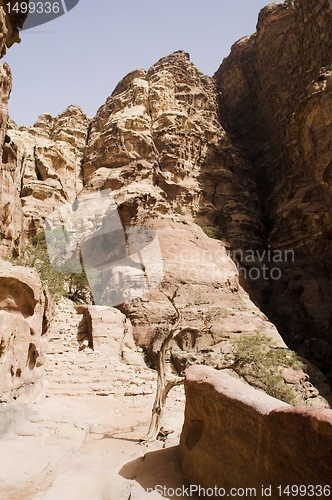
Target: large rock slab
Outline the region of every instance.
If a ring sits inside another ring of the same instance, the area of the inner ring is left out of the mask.
[[[145,366],[143,358],[138,352],[132,334],[132,326],[124,314],[117,309],[112,307],[91,305],[89,306],[77,306],[77,312],[84,314],[78,328],[78,340],[81,350],[88,347],[108,358],[117,362],[121,360],[126,363],[138,366]]]
[[[42,364],[45,360],[45,351],[47,344],[47,333],[50,320],[51,310],[50,300],[44,291],[39,278],[34,270],[12,265],[8,262],[0,261],[0,383],[0,400],[5,401],[32,393],[36,393],[41,389],[43,374]]]
[[[332,475],[330,466],[332,457],[332,411],[302,407],[294,408],[255,389],[224,371],[218,371],[211,368],[196,365],[187,369],[185,382],[186,400],[185,421],[181,436],[179,452],[183,471],[188,483],[206,488],[225,488],[227,493],[233,488],[256,488],[255,498],[262,498],[262,484],[266,488],[271,486],[271,495],[265,495],[275,499],[280,498],[278,486],[297,485],[331,485]]]

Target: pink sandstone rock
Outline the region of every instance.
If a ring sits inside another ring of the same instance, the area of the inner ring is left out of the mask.
[[[187,369],[185,382],[186,400],[185,420],[181,436],[179,451],[182,469],[188,484],[198,484],[205,488],[224,488],[228,491],[232,488],[257,488],[257,498],[262,498],[262,485],[272,486],[270,498],[280,498],[277,486],[298,485],[332,485],[332,410],[303,407],[294,408],[275,399],[224,372],[208,367],[195,365]]]

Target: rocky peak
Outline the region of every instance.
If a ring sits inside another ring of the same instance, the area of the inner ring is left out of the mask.
[[[55,141],[62,141],[67,142],[78,148],[83,148],[85,145],[88,127],[90,120],[89,118],[78,105],[70,105],[66,110],[61,113],[55,118],[52,132],[51,139]]]
[[[54,117],[48,113],[43,113],[43,114],[39,116],[37,120],[34,124],[33,127],[28,128],[23,126],[24,127],[20,127],[21,130],[29,130],[31,134],[42,136],[51,139],[52,132],[54,127]]]

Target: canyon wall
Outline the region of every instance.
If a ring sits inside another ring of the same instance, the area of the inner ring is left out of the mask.
[[[205,497],[216,498],[230,495],[231,489],[240,488],[238,496],[232,489],[231,495],[235,498],[251,497],[277,499],[288,485],[300,485],[307,486],[307,496],[320,496],[320,488],[330,488],[332,477],[330,465],[332,457],[331,445],[332,437],[332,410],[326,410],[300,407],[294,408],[273,398],[235,378],[224,371],[218,371],[209,367],[193,366],[186,370],[185,386],[186,398],[185,421],[182,431],[179,449],[182,470],[188,485],[199,485],[207,490]],[[256,488],[256,494],[250,493],[249,488]],[[330,490],[325,490],[324,495],[330,496]],[[215,487],[220,490],[223,494],[216,494]]]
[[[282,274],[280,279],[267,281],[263,288],[259,282],[242,282],[281,331],[288,343],[305,357],[312,360],[331,376],[332,343],[331,246],[332,213],[331,182],[332,124],[332,63],[331,59],[332,37],[331,30],[332,10],[330,1],[295,0],[294,2],[275,3],[263,8],[259,15],[256,34],[237,41],[215,75],[219,96],[221,123],[251,163],[261,203],[264,228],[264,246],[260,248],[251,243],[249,249],[292,250],[295,258],[277,262]],[[241,262],[249,268],[254,264]]]
[[[313,7],[304,0],[299,3],[272,4],[260,12],[257,33],[238,42],[213,78],[203,75],[182,50],[161,59],[147,71],[139,68],[124,77],[91,121],[78,106],[71,106],[55,118],[46,113],[41,115],[33,127],[18,127],[7,118],[7,103],[11,87],[9,69],[3,87],[4,118],[0,218],[0,256],[19,256],[25,242],[43,229],[43,220],[55,209],[108,190],[112,191],[124,234],[133,226],[144,226],[157,233],[163,280],[142,297],[138,295],[118,306],[131,324],[135,342],[144,349],[147,358],[153,365],[162,342],[176,323],[178,331],[170,356],[174,369],[181,372],[188,363],[204,363],[221,369],[230,362],[235,341],[243,335],[266,334],[279,347],[286,347],[279,332],[260,310],[257,304],[274,320],[289,342],[328,373],[331,365],[329,262],[327,237],[329,230],[329,191],[328,180],[330,109],[330,70],[328,64],[330,3],[321,0]],[[88,262],[99,270],[102,285],[101,304],[106,305],[113,287],[139,288],[138,263],[112,265],[126,255],[105,231],[111,212],[87,214],[80,228],[80,245],[74,245],[72,257],[82,259],[80,246],[90,252]],[[294,261],[279,262],[280,279],[239,280],[233,250],[263,251],[269,248],[294,251]],[[298,403],[325,405],[318,395],[300,387]],[[309,363],[305,371],[313,373]]]
[[[12,265],[8,261],[0,260],[0,402],[7,402],[20,396],[28,399],[38,394],[43,389],[43,364],[45,360],[47,341],[47,334],[52,315],[52,303],[37,274],[34,270]],[[24,234],[24,212],[21,207],[21,190],[24,186],[22,168],[24,163],[21,157],[17,160],[17,154],[22,156],[28,144],[25,137],[21,143],[14,144],[8,136],[8,128],[14,124],[8,119],[8,102],[12,85],[11,73],[8,64],[0,65],[0,223],[0,256],[9,255],[16,248],[17,254]],[[20,42],[18,28],[22,27],[26,15],[6,14],[5,1],[0,1],[0,52],[2,57],[13,43]],[[9,148],[15,160],[10,164]]]

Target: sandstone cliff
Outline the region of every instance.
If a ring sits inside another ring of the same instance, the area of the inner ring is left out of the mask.
[[[36,395],[43,387],[43,371],[42,366],[45,361],[46,350],[48,341],[47,333],[52,313],[50,298],[43,290],[39,277],[34,270],[12,265],[4,261],[0,261],[0,323],[1,327],[0,342],[0,402],[8,401],[19,396],[29,398]]]
[[[297,0],[265,7],[260,14],[256,34],[238,41],[213,78],[202,75],[183,50],[164,57],[147,71],[139,68],[125,76],[91,121],[78,106],[71,106],[55,118],[45,112],[32,127],[18,127],[8,118],[7,105],[11,87],[10,69],[5,65],[1,70],[1,140],[0,255],[16,257],[24,252],[24,243],[43,229],[44,218],[71,206],[73,224],[62,234],[70,240],[75,230],[79,237],[66,250],[81,264],[84,259],[99,272],[101,306],[81,305],[75,312],[71,303],[60,300],[47,354],[48,399],[42,416],[32,411],[30,421],[14,422],[12,432],[32,439],[23,451],[30,457],[35,442],[58,449],[50,463],[46,452],[35,468],[27,469],[24,452],[18,483],[3,470],[0,482],[7,497],[24,493],[29,479],[29,498],[35,497],[35,478],[42,484],[41,499],[48,488],[57,499],[71,491],[83,491],[90,497],[97,492],[112,499],[114,485],[101,478],[93,458],[84,470],[95,475],[77,478],[77,456],[67,462],[68,475],[58,474],[59,459],[81,446],[88,432],[98,429],[85,443],[90,451],[106,448],[90,441],[101,437],[116,439],[135,430],[135,439],[141,438],[154,376],[142,359],[155,368],[162,342],[173,330],[177,333],[167,353],[169,370],[180,375],[188,364],[204,364],[210,367],[192,367],[186,382],[188,405],[180,448],[184,472],[190,482],[204,481],[196,467],[204,462],[206,487],[215,484],[236,486],[236,480],[251,477],[257,484],[274,482],[285,469],[283,459],[294,464],[286,471],[287,483],[330,481],[331,416],[327,410],[307,408],[293,409],[233,378],[240,375],[262,389],[291,391],[295,405],[327,407],[332,395],[321,372],[303,358],[303,365],[291,364],[293,357],[280,334],[328,373],[331,369],[330,241],[331,71],[330,65],[331,33],[331,1]],[[50,302],[35,272],[0,261],[0,400],[8,401],[41,386],[51,312]],[[279,260],[280,279],[239,279],[236,258],[245,270],[262,263],[262,251],[294,251],[294,260]],[[3,34],[1,53],[18,39],[17,28],[23,21],[0,10]],[[137,294],[113,308],[107,303],[113,291],[124,286]],[[122,468],[122,478],[139,480],[140,465],[129,463]],[[154,252],[144,254],[138,243],[149,244],[151,235],[157,235]],[[116,235],[111,223],[114,208],[119,217]],[[231,471],[225,462],[224,449],[236,467]],[[159,273],[162,264],[163,275],[161,282],[148,281]],[[242,259],[247,249],[254,254],[254,261]],[[126,260],[128,246],[139,258]],[[139,294],[143,275],[148,293]],[[225,431],[224,410],[227,410],[229,435]],[[12,441],[8,439],[3,448],[8,456]],[[269,385],[258,373],[264,366]],[[174,404],[177,414],[172,416],[178,426],[180,409]],[[130,483],[120,480],[117,491]],[[218,473],[222,462],[228,475]],[[152,485],[143,477],[141,486]],[[83,414],[76,416],[76,403]],[[97,395],[106,401],[96,404]],[[97,203],[106,200],[107,209]],[[118,476],[118,462],[112,476]],[[93,210],[83,210],[92,202]],[[278,325],[271,323],[261,309]],[[237,411],[243,418],[239,426]]]
[[[263,308],[276,323],[291,346],[331,374],[332,344],[331,317],[331,153],[332,79],[331,52],[332,40],[330,27],[332,19],[331,2],[323,0],[312,2],[308,0],[296,0],[292,2],[271,4],[260,12],[256,33],[237,42],[215,75],[219,96],[221,122],[252,165],[262,206],[265,248],[294,250],[294,261],[280,262],[281,280],[266,282],[264,295],[254,294]],[[251,290],[257,288],[252,281]]]
[[[279,47],[274,60],[269,54],[275,43],[265,43],[269,36],[279,38],[281,26],[289,37],[294,25],[304,34],[327,7],[323,1],[323,9],[309,9],[304,21],[299,18],[300,4],[272,4],[261,12],[256,35],[239,41],[213,78],[202,75],[185,52],[179,51],[163,58],[148,70],[138,69],[127,75],[118,85],[91,122],[78,106],[72,106],[55,118],[47,114],[41,115],[33,127],[18,127],[10,120],[4,138],[2,172],[2,255],[18,255],[25,241],[42,229],[45,217],[64,204],[106,189],[112,190],[123,227],[141,225],[157,231],[165,276],[162,284],[141,298],[126,302],[120,308],[132,324],[135,341],[143,348],[152,363],[164,337],[175,322],[179,320],[180,332],[172,346],[171,362],[180,373],[188,362],[201,362],[220,367],[228,363],[236,339],[242,334],[267,334],[279,347],[284,345],[276,329],[250,300],[238,281],[238,272],[228,253],[229,249],[261,249],[268,248],[296,250],[296,263],[280,262],[281,280],[246,280],[241,283],[258,303],[269,302],[267,311],[273,315],[277,310],[281,318],[289,318],[292,306],[303,319],[304,296],[312,306],[313,321],[306,321],[306,329],[325,318],[329,307],[328,302],[319,300],[313,289],[327,288],[319,273],[313,274],[303,249],[310,237],[315,240],[317,233],[311,229],[294,236],[298,220],[293,217],[294,231],[273,222],[273,214],[281,213],[278,207],[287,192],[281,180],[297,189],[295,202],[298,211],[299,177],[287,175],[288,163],[275,153],[284,138],[280,131],[287,128],[287,120],[293,123],[296,98],[302,102],[303,82],[292,88],[292,95],[283,94],[285,102],[273,100],[275,108],[267,108],[272,89],[268,79],[278,64],[286,64]],[[125,277],[122,267],[105,268],[118,254],[119,248],[111,245],[105,252],[108,240],[99,232],[89,244],[90,233],[82,229],[81,239],[91,253],[90,259],[101,272],[101,280],[116,283],[126,280],[135,288],[137,284],[136,273]],[[305,269],[307,278],[308,290],[304,287],[299,269]],[[293,334],[298,320],[288,320],[289,331]],[[329,350],[325,349],[320,357],[328,361]],[[275,188],[269,198],[268,180]],[[305,390],[301,397],[307,401],[312,399]],[[325,344],[321,342],[314,347],[321,352]],[[303,341],[305,336],[302,330],[296,341]],[[312,220],[318,220],[311,203]],[[4,103],[8,101],[9,90],[3,94]],[[297,159],[296,153],[289,156],[291,162]],[[326,84],[321,92],[329,96]],[[278,167],[281,176],[272,177]],[[319,336],[329,335],[322,328]],[[110,293],[106,286],[103,299]],[[305,63],[310,67],[310,56]]]

